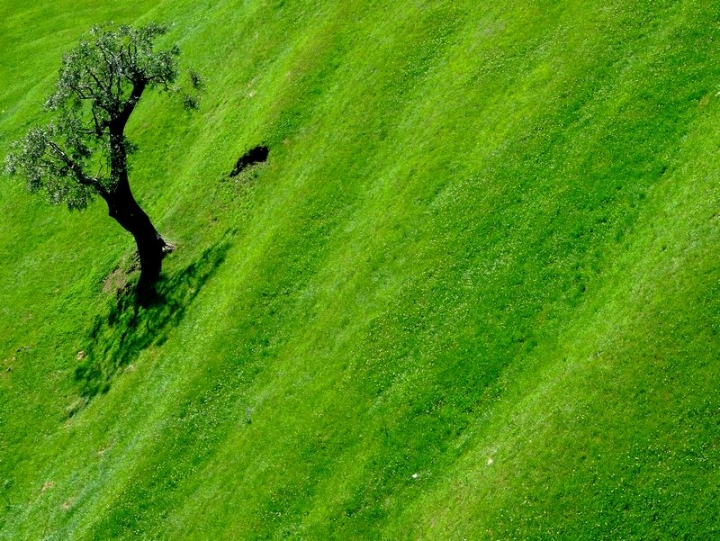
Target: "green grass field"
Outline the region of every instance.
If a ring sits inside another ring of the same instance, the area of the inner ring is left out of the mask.
[[[0,1],[0,161],[31,124],[43,121],[42,104],[54,85],[62,56],[93,23],[174,23],[163,44],[180,43],[182,65],[200,70],[208,83],[199,112],[191,114],[162,94],[147,95],[133,116],[127,133],[138,146],[130,177],[138,199],[177,250],[165,263],[160,304],[134,311],[116,298],[112,272],[127,267],[135,245],[97,202],[81,214],[50,206],[14,178],[0,177],[0,540],[225,539],[630,540],[720,539],[720,3],[712,1],[544,1],[177,0],[173,2]],[[227,176],[242,153],[263,142],[271,148],[268,162],[231,179]]]

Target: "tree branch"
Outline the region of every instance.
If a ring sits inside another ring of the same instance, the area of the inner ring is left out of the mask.
[[[95,127],[95,133],[98,138],[102,137],[103,133],[103,128],[105,124],[103,121],[102,126],[98,119],[94,107],[91,107],[91,110]]]
[[[100,183],[98,179],[88,176],[82,169],[58,144],[53,141],[48,140],[47,143],[54,153],[56,158],[60,159],[74,175],[77,181],[82,185],[92,187],[97,193],[103,197],[107,197],[107,192]]]
[[[107,92],[107,88],[103,85],[100,78],[96,75],[92,69],[88,68],[87,67],[86,71],[95,82],[99,89],[103,91]]]
[[[147,79],[143,78],[134,82],[132,90],[130,95],[117,118],[118,127],[121,134],[124,129],[125,125],[140,99],[147,85]]]

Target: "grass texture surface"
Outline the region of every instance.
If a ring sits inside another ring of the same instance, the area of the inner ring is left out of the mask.
[[[720,530],[720,229],[720,3],[712,1],[515,1],[229,0],[0,2],[0,160],[32,124],[40,122],[64,52],[94,23],[172,22],[165,44],[180,43],[183,65],[201,71],[208,84],[199,112],[192,114],[159,93],[144,97],[126,132],[138,146],[130,171],[133,190],[160,230],[179,249],[166,260],[159,304],[135,310],[115,295],[134,246],[98,201],[82,214],[50,206],[14,179],[0,177],[0,540],[216,539],[444,539],[715,539]],[[260,143],[270,148],[269,161],[229,178],[238,157]]]

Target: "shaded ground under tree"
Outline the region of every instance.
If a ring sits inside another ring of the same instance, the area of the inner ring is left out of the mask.
[[[152,298],[148,299],[129,289],[118,295],[117,302],[113,303],[108,313],[97,317],[89,334],[82,361],[75,370],[75,378],[79,385],[80,398],[68,411],[72,416],[97,394],[107,392],[117,374],[128,366],[148,347],[163,344],[172,330],[181,322],[186,312],[204,285],[224,261],[230,245],[228,241],[221,241],[204,251],[198,259],[184,269],[160,281]]]

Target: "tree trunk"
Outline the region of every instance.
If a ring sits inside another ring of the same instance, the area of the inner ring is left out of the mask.
[[[172,251],[173,246],[166,243],[155,228],[147,215],[138,204],[133,195],[129,183],[127,167],[127,150],[123,133],[128,114],[120,117],[110,125],[110,153],[112,174],[115,180],[112,190],[102,194],[108,205],[109,215],[113,218],[125,229],[133,235],[137,245],[140,262],[141,272],[138,288],[139,293],[152,293],[161,273],[162,261],[166,254]]]
[[[138,288],[142,291],[151,291],[160,276],[163,258],[171,251],[172,246],[165,242],[155,228],[147,215],[137,203],[126,180],[121,178],[113,191],[106,196],[110,216],[116,220],[123,228],[132,234],[137,245],[140,262],[141,273]]]

